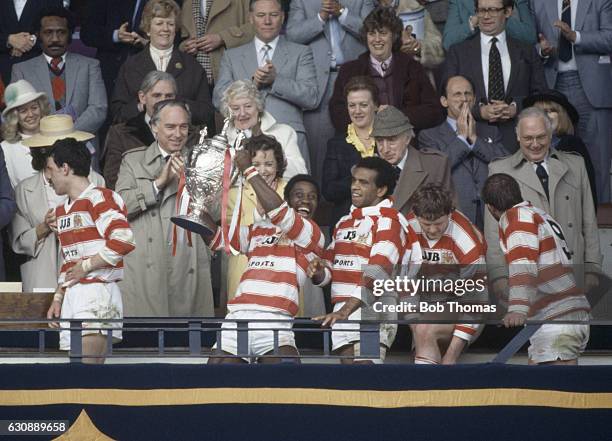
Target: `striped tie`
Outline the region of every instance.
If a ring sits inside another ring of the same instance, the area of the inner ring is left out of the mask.
[[[270,62],[270,52],[272,48],[269,44],[265,44],[262,49],[264,53],[263,54],[262,61],[260,67],[264,66],[269,60]]]

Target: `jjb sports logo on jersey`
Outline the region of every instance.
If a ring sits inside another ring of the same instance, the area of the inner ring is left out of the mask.
[[[371,245],[371,232],[364,234],[359,235],[356,229],[344,229],[346,230],[339,231],[336,238],[337,240],[353,242],[360,244]]]
[[[443,250],[433,250],[423,250],[423,260],[427,262],[439,264],[451,264],[455,263],[454,259],[452,254]]]
[[[75,228],[79,228],[83,226],[83,222],[81,218],[78,214],[72,214],[64,216],[59,218],[57,224],[58,226],[58,230],[60,233],[71,230]]]

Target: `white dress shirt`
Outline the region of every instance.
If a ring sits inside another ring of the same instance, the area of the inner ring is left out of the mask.
[[[404,155],[402,159],[395,165],[401,170],[399,171],[403,171],[407,158],[408,154],[408,149],[412,147],[408,146]]]
[[[66,53],[64,53],[61,57],[61,61],[58,65],[58,69],[62,70],[64,66],[66,61]],[[43,53],[48,65],[52,65],[51,64],[53,58]]]
[[[492,38],[496,37],[497,41],[496,45],[501,57],[504,86],[504,91],[507,90],[511,69],[511,62],[507,46],[507,40],[505,30],[503,32],[495,36],[490,36],[480,33],[481,51],[481,59],[482,63],[484,84],[487,98],[489,94],[488,88],[489,86],[488,82],[489,74],[489,55],[491,47],[491,42]]]
[[[27,1],[28,0],[13,0],[15,10],[18,20],[20,19]]]
[[[386,72],[391,64],[393,56],[392,57],[392,53],[387,59],[381,62],[377,60],[374,56],[370,55],[370,63],[373,68],[380,74],[380,76],[384,78],[386,76]],[[385,69],[383,69],[383,62],[385,65]]]

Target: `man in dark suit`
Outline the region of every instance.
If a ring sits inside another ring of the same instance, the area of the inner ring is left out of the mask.
[[[374,136],[379,156],[391,164],[397,174],[397,184],[393,195],[395,208],[406,215],[410,210],[411,205],[409,200],[418,187],[426,183],[436,183],[452,194],[456,205],[456,197],[451,177],[448,159],[445,155],[435,150],[426,149],[418,150],[410,145],[414,132],[413,127],[406,115],[394,106],[388,106],[378,112],[374,120],[371,136]]]
[[[476,99],[472,112],[476,119],[486,121],[497,126],[501,133],[504,147],[511,153],[517,151],[518,145],[514,132],[517,114],[521,109],[523,99],[530,94],[546,89],[546,85],[542,65],[534,47],[507,36],[505,30],[506,22],[512,13],[513,0],[478,0],[476,12],[478,16],[480,32],[463,42],[452,46],[448,53],[444,68],[443,81],[452,76],[459,75],[466,77],[474,84]]]
[[[87,2],[85,21],[82,26],[80,36],[85,45],[97,48],[96,57],[100,62],[104,82],[108,98],[111,96],[115,80],[120,67],[129,55],[136,53],[143,48],[146,41],[139,32],[142,11],[147,0],[117,0],[93,1]]]
[[[490,161],[498,157],[502,157],[507,154],[501,143],[501,137],[496,127],[475,120],[470,111],[475,101],[473,86],[465,77],[457,76],[448,79],[442,92],[441,103],[447,110],[447,120],[436,127],[423,130],[418,134],[419,148],[429,148],[441,151],[449,157],[452,179],[458,194],[459,202],[458,209],[467,216],[481,231],[484,227],[484,206],[481,201],[480,193],[483,185],[488,175],[488,165]]]
[[[42,11],[36,26],[43,54],[27,61],[15,64],[12,69],[11,78],[12,82],[22,79],[27,80],[37,91],[45,92],[54,110],[58,113],[69,114],[72,118],[76,129],[96,134],[106,117],[107,101],[98,60],[68,51],[75,25],[72,14],[63,7],[54,7]],[[95,141],[94,169],[98,166],[99,150]]]
[[[12,0],[0,0],[0,45],[0,70],[1,78],[5,85],[9,85],[12,65],[19,62],[25,61],[40,54],[41,50],[37,42],[35,34],[35,23],[41,11],[51,6],[61,6],[62,0],[29,0],[22,2],[16,2]]]

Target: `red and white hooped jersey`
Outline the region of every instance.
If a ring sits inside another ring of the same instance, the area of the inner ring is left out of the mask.
[[[403,215],[393,208],[391,199],[385,199],[375,206],[360,208],[352,207],[350,213],[339,220],[334,231],[334,237],[325,254],[327,262],[326,277],[322,284],[327,284],[331,278],[332,284],[331,289],[332,303],[344,302],[353,296],[368,304],[367,299],[362,292],[363,288],[370,288],[373,281],[389,278],[393,273],[396,265],[412,259],[404,257],[406,245],[406,235],[410,234],[410,243],[416,243],[414,233],[408,233],[408,225]]]
[[[548,319],[558,317],[577,310],[590,310],[589,304],[575,280],[570,252],[561,227],[549,214],[525,201],[507,210],[499,219],[499,229],[500,245],[509,266],[509,312],[520,312],[539,319]]]
[[[127,220],[127,213],[124,201],[118,194],[110,189],[95,187],[92,183],[75,201],[68,201],[56,208],[57,227],[58,237],[64,259],[58,282],[64,284],[66,271],[72,267],[80,260],[89,258],[98,254],[108,263],[102,268],[90,272],[78,283],[102,283],[120,281],[123,276],[123,257],[134,249],[135,245],[133,233]]]
[[[285,313],[295,317],[299,308],[299,290],[307,279],[306,272],[309,262],[316,256],[321,256],[324,248],[324,237],[316,223],[301,216],[285,202],[279,207],[269,213],[269,220],[264,220],[248,226],[241,227],[238,234],[232,241],[232,246],[248,257],[247,267],[241,278],[235,297],[228,304],[228,311],[252,309],[260,309]],[[224,244],[220,229],[218,229],[210,245],[211,249],[216,250],[222,249]]]
[[[423,252],[423,260],[421,276],[433,278],[456,278],[464,280],[473,279],[481,279],[486,287],[486,243],[482,234],[462,212],[454,210],[450,214],[449,223],[441,238],[434,240],[428,239],[415,214],[411,212],[407,217],[410,226],[414,228]],[[488,290],[478,291],[474,291],[460,297],[449,299],[447,294],[436,296],[428,295],[428,299],[432,301],[440,301],[455,300],[471,304],[488,304]],[[481,325],[477,324],[457,324],[454,331],[454,335],[464,340],[471,341],[477,333]]]

